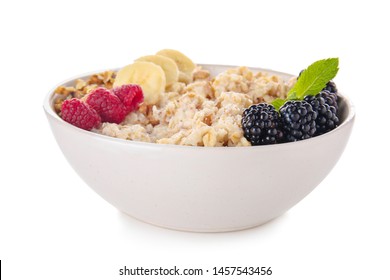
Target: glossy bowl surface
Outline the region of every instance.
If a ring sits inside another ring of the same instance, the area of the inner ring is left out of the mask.
[[[284,213],[305,197],[327,176],[339,159],[348,141],[355,118],[355,110],[348,98],[341,96],[339,105],[341,124],[331,132],[306,140],[290,143],[251,147],[195,147],[155,144],[124,140],[110,137],[83,130],[64,122],[53,110],[54,95],[52,90],[45,99],[44,108],[53,133],[61,150],[73,168],[86,183],[98,194],[121,211],[142,221],[163,227],[179,230],[203,232],[218,232],[239,230],[258,226]],[[214,65],[202,65],[214,75],[234,66]],[[266,71],[280,75],[288,80],[291,75],[266,69],[250,68],[254,71]],[[82,75],[60,84],[69,86],[76,79],[90,76]],[[306,170],[304,177],[301,170]]]

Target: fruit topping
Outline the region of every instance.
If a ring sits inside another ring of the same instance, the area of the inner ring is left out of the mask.
[[[87,104],[76,98],[66,100],[62,103],[61,110],[61,115],[62,119],[69,123],[82,129],[89,130],[99,127],[101,123],[101,119],[97,112]]]
[[[179,80],[179,69],[177,65],[174,60],[168,57],[160,55],[147,55],[149,56],[144,56],[137,59],[136,61],[141,61],[150,62],[155,64],[161,67],[164,72],[166,79],[166,86],[169,86],[173,84]]]
[[[332,80],[328,82],[323,90],[326,90],[332,93],[333,93],[337,94],[338,92],[337,88],[335,83]]]
[[[118,97],[107,89],[100,87],[93,90],[85,96],[85,102],[94,109],[100,116],[103,122],[109,122],[118,124],[123,121],[127,113],[126,107],[124,105]]]
[[[322,90],[318,95],[325,99],[325,103],[338,109],[338,95],[334,93],[332,93],[327,90]]]
[[[142,89],[139,85],[133,84],[126,84],[128,85],[123,85],[112,89],[112,93],[116,95],[120,100],[126,108],[126,112],[127,114],[137,109],[138,105],[143,102],[144,98],[143,94]]]
[[[324,90],[318,94],[314,96],[307,96],[303,99],[312,105],[313,110],[317,113],[316,124],[316,135],[320,135],[327,132],[332,130],[338,126],[339,120],[337,116],[337,102],[334,101],[333,96],[337,96],[334,94]],[[335,103],[336,107],[332,105]]]
[[[288,100],[280,109],[280,114],[282,119],[285,136],[287,141],[290,142],[307,139],[314,136],[316,132],[316,122],[317,114],[309,103],[305,101],[300,101]]]
[[[278,113],[273,106],[265,103],[261,103],[259,104],[251,106],[244,111],[242,118],[242,126],[244,131],[244,135],[247,140],[251,142],[252,145],[263,145],[281,143],[283,139],[283,134],[281,126],[281,121]]]
[[[114,84],[114,88],[120,86],[127,84],[137,84],[141,86],[144,96],[144,102],[148,105],[154,105],[158,103],[161,95],[164,91],[166,86],[166,79],[165,74],[162,68],[154,63],[143,61],[137,61],[120,69],[117,74]]]
[[[173,60],[177,64],[179,71],[183,73],[187,76],[192,77],[192,73],[196,66],[192,61],[192,60],[182,53],[176,50],[168,49],[164,49],[157,52],[157,55],[159,55],[167,57]]]

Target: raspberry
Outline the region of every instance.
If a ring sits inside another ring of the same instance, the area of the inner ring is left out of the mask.
[[[278,113],[272,105],[264,103],[259,103],[261,104],[253,105],[248,108],[243,112],[242,119],[242,126],[244,131],[244,135],[247,140],[251,142],[252,145],[263,145],[281,143],[283,139],[283,134],[281,126],[281,121]]]
[[[112,93],[107,89],[100,87],[91,91],[86,97],[85,102],[89,105],[94,109],[95,109],[100,116],[103,122],[120,123],[123,121],[127,114],[127,110],[118,97]]]
[[[127,113],[129,113],[136,109],[137,107],[144,99],[142,88],[138,85],[134,84],[126,84],[112,89],[112,93],[116,95],[122,102],[126,108],[127,109]]]
[[[73,99],[66,100],[62,103],[61,110],[61,116],[63,120],[82,129],[89,130],[93,128],[97,128],[101,123],[101,119],[97,112],[87,104],[76,98],[71,98]]]
[[[316,122],[317,114],[309,103],[305,101],[300,101],[290,100],[285,103],[280,109],[280,113],[282,120],[285,132],[286,140],[290,142],[307,139],[315,136],[316,130]]]

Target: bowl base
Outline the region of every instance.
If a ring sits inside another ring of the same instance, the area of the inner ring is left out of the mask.
[[[235,227],[217,228],[195,228],[197,227],[192,228],[182,227],[178,226],[166,225],[153,222],[144,220],[127,213],[123,211],[119,210],[119,211],[122,215],[138,221],[152,226],[170,230],[193,233],[222,233],[235,232],[253,229],[259,227],[263,226],[272,222],[273,221],[278,219],[284,215],[285,214],[282,214],[276,217],[270,219],[266,221],[250,225],[244,226]]]

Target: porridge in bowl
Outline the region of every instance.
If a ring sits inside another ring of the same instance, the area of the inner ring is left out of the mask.
[[[176,82],[163,93],[158,103],[154,105],[142,104],[137,111],[131,112],[121,124],[105,123],[97,131],[105,135],[131,140],[143,141],[164,144],[174,144],[196,146],[249,146],[250,142],[245,139],[241,125],[241,116],[244,109],[261,100],[272,100],[277,97],[285,97],[289,87],[281,78],[263,73],[252,73],[248,68],[244,67],[229,70],[220,74],[216,77],[212,78],[207,70],[202,70],[200,67],[193,72],[193,80],[187,84],[183,82]]]
[[[175,50],[162,50],[156,54],[139,58],[133,63],[124,67],[118,71],[108,71],[91,76],[86,80],[77,80],[73,87],[60,86],[55,92],[57,96],[55,107],[58,114],[66,121],[81,128],[108,136],[129,140],[163,144],[216,147],[225,146],[233,147],[282,143],[306,139],[326,132],[337,126],[337,90],[332,81],[326,80],[317,93],[297,98],[297,92],[291,93],[296,84],[307,82],[311,69],[303,72],[302,77],[285,80],[280,76],[261,71],[255,72],[246,67],[235,67],[222,72],[214,76],[206,69],[193,63],[188,57]],[[285,104],[276,110],[272,104],[280,105],[281,100]]]
[[[296,78],[289,74],[258,68],[235,67],[220,65],[196,65],[173,51],[165,50],[158,55],[171,56],[171,60],[153,56],[142,57],[132,64],[120,69],[87,76],[83,75],[63,83],[60,87],[48,93],[44,103],[44,109],[56,141],[70,164],[85,182],[100,196],[121,211],[142,221],[172,229],[202,232],[218,232],[245,229],[260,225],[283,214],[305,197],[326,177],[339,159],[349,138],[355,117],[354,108],[348,98],[338,93],[332,80],[337,70],[337,60],[332,59],[316,62],[308,67]],[[293,159],[297,164],[291,164],[285,159]]]

